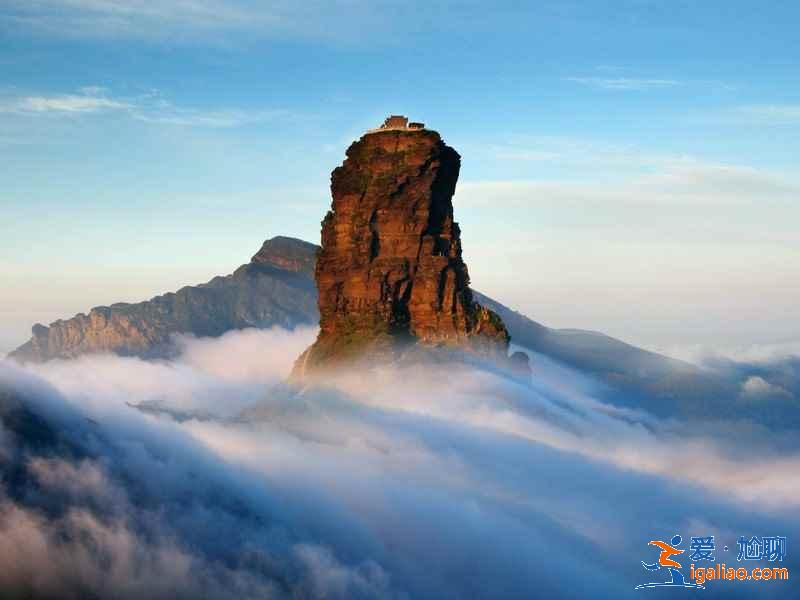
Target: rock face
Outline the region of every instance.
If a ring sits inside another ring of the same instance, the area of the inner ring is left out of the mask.
[[[395,357],[410,346],[444,346],[497,357],[506,357],[510,336],[498,315],[474,302],[467,269],[463,261],[459,228],[453,217],[452,199],[460,170],[460,156],[442,141],[438,133],[428,130],[395,128],[370,132],[349,147],[344,164],[332,171],[332,206],[322,223],[322,243],[315,274],[319,296],[320,332],[317,340],[298,361],[293,375],[301,376],[351,358],[369,355],[378,358]]]
[[[151,358],[168,356],[173,352],[172,335],[179,333],[188,333],[198,336],[218,336],[232,329],[278,326],[289,328],[304,324],[313,325],[317,322],[316,297],[312,276],[317,246],[293,238],[277,237],[266,241],[249,263],[240,267],[231,275],[215,278],[205,284],[189,287],[136,304],[122,303],[94,308],[87,314],[81,313],[70,319],[57,321],[47,327],[38,323],[32,327],[32,339],[8,356],[21,361],[40,362],[56,358],[72,358],[86,353],[107,352]]]

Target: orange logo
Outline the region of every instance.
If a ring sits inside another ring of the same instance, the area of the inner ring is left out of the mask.
[[[677,561],[670,559],[671,556],[683,553],[685,551],[659,540],[651,540],[649,544],[659,547],[661,551],[659,555],[659,565],[665,567],[670,567],[681,568],[681,565]]]

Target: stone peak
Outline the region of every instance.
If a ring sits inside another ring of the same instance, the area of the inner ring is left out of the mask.
[[[474,302],[461,250],[460,229],[454,219],[452,201],[460,168],[460,155],[431,130],[404,130],[405,117],[393,116],[373,135],[365,135],[347,149],[345,162],[333,171],[331,179],[332,206],[322,222],[322,242],[315,273],[319,296],[320,332],[317,341],[297,361],[293,376],[300,377],[323,371],[343,361],[383,362],[439,347],[498,358],[507,355],[509,335],[499,316]]]
[[[265,241],[259,250],[251,259],[251,263],[270,266],[294,272],[313,274],[318,246],[302,240],[285,236],[276,236]]]

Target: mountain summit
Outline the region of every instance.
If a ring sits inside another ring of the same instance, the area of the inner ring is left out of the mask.
[[[333,171],[331,179],[332,206],[322,222],[322,243],[315,274],[319,295],[320,333],[315,343],[298,359],[294,374],[301,376],[350,358],[395,358],[411,346],[454,348],[489,356],[506,358],[510,338],[500,316],[474,302],[462,253],[459,226],[454,220],[452,200],[460,168],[460,154],[444,143],[438,133],[416,124],[407,127],[405,117],[393,116],[379,129],[369,131],[347,149],[345,162]]]

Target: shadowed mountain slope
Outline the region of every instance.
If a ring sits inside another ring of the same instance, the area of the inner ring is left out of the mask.
[[[720,406],[737,396],[738,389],[726,380],[694,365],[636,347],[601,333],[577,329],[554,329],[544,326],[482,294],[475,292],[476,300],[499,314],[510,331],[513,343],[549,357],[583,372],[596,376],[611,386],[615,402],[645,409],[659,415],[687,414],[713,416]]]

